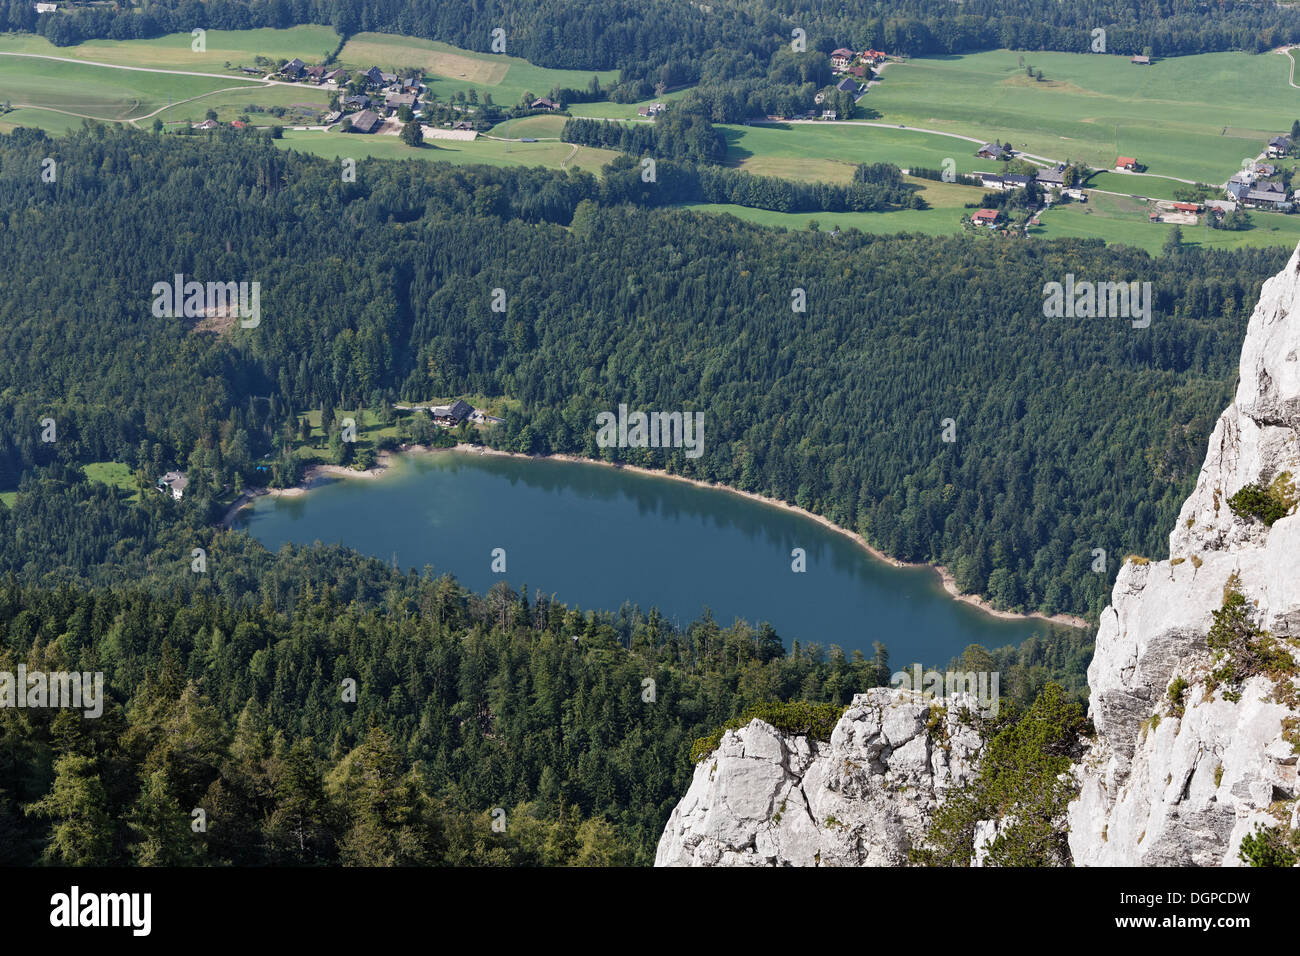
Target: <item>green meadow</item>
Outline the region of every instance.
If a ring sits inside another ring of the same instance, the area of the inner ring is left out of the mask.
[[[1118,155],[1134,156],[1153,173],[1220,184],[1239,168],[1244,157],[1258,156],[1269,136],[1289,132],[1292,120],[1300,116],[1300,91],[1288,86],[1288,58],[1274,54],[1217,53],[1160,60],[1147,67],[1130,64],[1128,57],[1088,54],[999,51],[948,57],[918,58],[890,65],[863,103],[880,112],[883,120],[1002,141],[1044,156],[1110,167]],[[1045,75],[1042,82],[1027,77],[1022,61]]]
[[[490,93],[498,105],[514,105],[528,92],[536,97],[545,96],[555,87],[585,89],[594,75],[607,87],[617,82],[618,71],[553,70],[536,66],[523,59],[505,54],[480,53],[461,49],[444,43],[408,37],[363,33],[350,38],[339,56],[339,63],[347,67],[366,68],[376,65],[382,69],[410,67],[421,70],[434,94],[442,100],[459,91],[475,90]]]
[[[721,126],[728,143],[728,161],[736,167],[755,174],[806,180],[850,181],[855,165],[861,163],[890,162],[906,169],[916,167],[941,169],[945,160],[952,158],[957,172],[997,171],[1000,164],[975,157],[976,145],[962,140],[915,131],[858,124],[796,123],[776,125]]]
[[[1046,239],[1063,238],[1103,238],[1109,243],[1127,244],[1158,254],[1174,225],[1166,223],[1153,223],[1148,220],[1149,204],[1121,196],[1109,196],[1093,193],[1087,205],[1073,203],[1054,206],[1040,216],[1041,225],[1030,229],[1030,235]],[[1293,247],[1300,241],[1300,216],[1251,211],[1253,228],[1239,232],[1209,229],[1203,216],[1198,226],[1179,226],[1184,243],[1212,248],[1227,248],[1281,245]]]
[[[174,34],[152,39],[122,41],[106,40],[90,40],[71,47],[57,47],[42,37],[28,34],[0,34],[0,52],[26,53],[61,58],[79,59],[120,65],[178,71],[225,72],[227,61],[234,68],[254,65],[255,58],[260,55],[272,60],[300,58],[308,62],[318,61],[338,47],[339,37],[331,27],[307,25],[284,29],[258,29],[242,31],[208,30],[205,37],[206,50],[198,53],[192,49],[193,37],[188,33]]]
[[[575,153],[574,146],[557,142],[512,143],[480,137],[470,142],[430,140],[421,148],[408,147],[396,136],[371,134],[367,135],[333,132],[286,130],[279,143],[282,147],[331,158],[416,159],[466,164],[543,166],[550,169],[579,168],[595,174],[618,154],[607,150],[579,146]]]
[[[242,84],[237,80],[121,70],[75,63],[0,56],[0,99],[18,105],[40,108],[107,121],[127,121],[140,119],[168,106],[169,101],[177,101],[213,93],[223,88]]]

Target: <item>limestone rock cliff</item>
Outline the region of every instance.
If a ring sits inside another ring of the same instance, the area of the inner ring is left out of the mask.
[[[1283,272],[1267,281],[1247,327],[1235,400],[1218,419],[1194,492],[1185,502],[1170,538],[1170,559],[1158,562],[1130,561],[1119,571],[1109,607],[1103,611],[1089,673],[1090,715],[1098,732],[1094,746],[1077,770],[1082,792],[1069,809],[1069,843],[1078,865],[1235,865],[1241,840],[1259,824],[1296,826],[1297,755],[1283,721],[1293,715],[1273,679],[1261,675],[1248,680],[1234,702],[1208,678],[1215,665],[1206,639],[1229,582],[1247,599],[1253,621],[1300,658],[1300,617],[1300,516],[1292,513],[1268,525],[1256,518],[1234,514],[1228,500],[1246,485],[1267,486],[1288,471],[1300,480],[1300,252],[1297,248]],[[1180,703],[1169,700],[1169,687],[1179,677],[1188,684]]]
[[[755,866],[774,865],[883,866],[904,864],[944,792],[969,780],[984,742],[964,715],[977,705],[974,698],[956,698],[934,708],[918,692],[877,688],[856,696],[835,727],[829,743],[783,734],[758,719],[724,734],[717,751],[697,765],[691,787],[671,815],[657,849],[656,866]]]

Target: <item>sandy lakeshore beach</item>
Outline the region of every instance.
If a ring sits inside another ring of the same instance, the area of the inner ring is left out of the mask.
[[[1000,619],[1042,619],[1055,624],[1079,628],[1092,627],[1085,619],[1073,615],[1059,614],[1050,616],[1037,612],[1026,614],[995,609],[977,595],[959,593],[951,572],[945,567],[900,561],[871,546],[855,532],[838,525],[826,518],[791,504],[754,493],[658,470],[564,454],[536,456],[462,443],[450,448],[432,448],[422,445],[404,446],[396,452],[380,451],[375,466],[365,471],[334,465],[313,465],[308,468],[300,485],[286,489],[251,488],[245,491],[230,507],[222,518],[222,527],[230,527],[238,512],[260,496],[293,497],[305,494],[318,484],[333,478],[373,480],[382,477],[391,465],[394,454],[419,455],[435,453],[453,453],[538,460],[551,460],[613,468],[723,491],[766,505],[797,513],[835,532],[846,536],[874,558],[896,567],[930,567],[939,574],[944,590],[953,598]]]

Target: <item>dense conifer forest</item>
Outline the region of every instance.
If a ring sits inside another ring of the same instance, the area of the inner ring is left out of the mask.
[[[0,489],[14,489],[35,467],[115,459],[148,473],[188,467],[193,484],[180,510],[210,522],[219,489],[258,478],[252,464],[270,452],[282,482],[294,480],[287,449],[300,411],[474,394],[508,397],[516,409],[487,440],[513,451],[578,453],[658,467],[788,501],[822,514],[899,558],[947,564],[963,587],[1011,609],[1097,613],[1124,553],[1157,554],[1195,475],[1212,418],[1231,395],[1240,340],[1260,281],[1280,268],[1284,249],[1210,253],[1184,247],[1161,258],[1096,242],[1023,243],[765,230],[729,219],[639,207],[655,195],[633,167],[610,175],[366,162],[354,183],[341,182],[335,164],[218,136],[207,142],[96,128],[53,141],[29,130],[0,139],[0,202],[12,212],[0,230],[0,249],[9,265],[0,302]],[[202,281],[260,281],[263,319],[257,328],[204,333],[191,320],[154,317],[150,289],[178,273]],[[596,447],[595,414],[618,407],[703,410],[707,429],[706,454]],[[1045,319],[1042,288],[1066,276],[1153,282],[1155,320],[1144,330],[1122,319]],[[32,580],[52,570],[65,534],[90,553],[107,554],[107,516],[138,526],[140,506],[92,505],[81,527],[51,513],[52,549],[10,545],[8,567]],[[47,154],[63,171],[52,185],[37,175]],[[1094,548],[1111,554],[1105,574],[1092,571]],[[44,419],[57,422],[58,441],[41,441]],[[490,308],[496,288],[506,290],[507,312]]]
[[[516,581],[473,596],[447,577],[394,573],[381,562],[322,546],[270,554],[246,536],[217,530],[218,498],[269,453],[274,483],[296,480],[289,451],[299,412],[478,394],[509,399],[510,413],[486,440],[514,451],[611,457],[762,493],[819,512],[901,558],[947,563],[962,586],[1010,608],[1097,613],[1123,553],[1158,553],[1201,458],[1212,419],[1231,394],[1244,324],[1262,281],[1282,266],[1283,249],[1214,253],[1172,247],[1163,258],[1095,242],[1040,243],[772,230],[671,208],[629,158],[605,174],[368,161],[345,183],[335,162],[285,152],[253,136],[171,137],[93,126],[56,140],[26,129],[0,139],[0,489],[18,493],[0,507],[0,668],[103,671],[109,700],[101,720],[33,709],[0,709],[0,860],[22,863],[648,863],[667,815],[689,781],[691,744],[756,704],[777,699],[843,704],[889,677],[887,648],[870,660],[829,647],[785,647],[771,628],[703,619],[677,631],[652,612],[585,613]],[[1005,740],[1051,680],[1078,703],[1090,634],[966,654],[963,667],[1003,673]],[[201,281],[261,283],[261,322],[215,332],[193,319],[155,317],[151,289],[178,274]],[[1153,282],[1156,317],[1146,330],[1119,319],[1046,319],[1042,287],[1065,276]],[[618,406],[704,411],[705,454],[596,447],[595,415]],[[119,460],[144,477],[182,466],[192,481],[183,502],[88,482],[79,464]],[[861,187],[893,188],[890,168],[863,167]],[[210,572],[191,574],[191,548],[205,548]],[[1114,556],[1104,574],[1092,570],[1095,547]],[[57,162],[57,182],[41,180],[44,158]],[[503,834],[491,827],[497,808],[513,821]],[[203,839],[190,826],[195,809],[209,822]],[[492,311],[493,289],[506,290],[506,312]],[[1052,769],[1027,766],[1027,786]]]

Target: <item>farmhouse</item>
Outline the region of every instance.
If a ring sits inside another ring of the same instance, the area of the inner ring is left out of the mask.
[[[1268,163],[1257,163],[1254,168],[1254,172],[1260,177],[1269,177],[1275,175],[1278,168]]]
[[[1270,139],[1267,148],[1267,152],[1270,158],[1277,158],[1286,155],[1291,147],[1291,142],[1289,138],[1284,136],[1278,136]]]
[[[1222,200],[1208,200],[1205,204],[1208,209],[1220,215],[1229,212],[1234,212],[1237,208],[1237,203],[1232,201]]]
[[[436,423],[448,426],[454,426],[470,417],[474,409],[462,399],[457,399],[452,405],[434,406],[429,409],[431,415]]]
[[[344,97],[341,103],[345,108],[360,109],[367,109],[370,105],[371,101],[368,96],[361,94]]]
[[[666,112],[667,108],[665,103],[657,102],[650,105],[638,108],[638,115],[649,117],[654,117]]]
[[[1064,195],[1076,201],[1086,203],[1087,201],[1087,195],[1084,190],[1077,188],[1070,188],[1062,190]]]
[[[325,82],[331,82],[340,85],[346,84],[348,75],[346,70],[340,68],[326,73],[323,78]]]
[[[373,66],[362,75],[367,83],[372,86],[382,86],[384,74],[377,66]]]
[[[417,94],[393,93],[388,93],[385,98],[385,107],[390,110],[394,111],[398,110],[404,106],[413,109],[416,107],[418,100]]]
[[[978,225],[985,225],[991,227],[996,224],[1000,214],[996,209],[980,209],[971,215],[972,222]]]
[[[191,129],[205,131],[217,129],[219,125],[215,120],[208,119],[200,123],[191,124]]]
[[[1057,165],[1055,168],[1039,170],[1036,174],[1036,180],[1042,185],[1049,188],[1062,188],[1065,183],[1065,165]]]
[[[1133,55],[1130,60],[1131,64],[1146,65],[1150,65],[1150,57],[1145,55]]]
[[[854,52],[845,48],[838,48],[832,52],[830,59],[832,68],[836,70],[842,70],[847,68],[852,62],[855,57]]]
[[[888,57],[885,52],[872,49],[868,49],[862,53],[863,58],[872,64],[873,66],[883,61]]]
[[[550,111],[556,111],[560,109],[559,104],[545,97],[534,100],[531,104],[531,109],[542,109]]]
[[[174,500],[181,500],[188,483],[188,479],[184,472],[176,471],[171,471],[160,477],[155,487],[160,491],[171,494]]]
[[[382,125],[382,118],[372,111],[367,109],[356,114],[352,118],[351,132],[366,133],[364,134],[372,133]]]
[[[1241,200],[1242,204],[1248,207],[1270,210],[1289,209],[1291,204],[1287,201],[1284,187],[1280,183],[1262,182],[1250,189]]]
[[[296,78],[304,74],[305,70],[305,64],[301,59],[295,58],[285,64],[279,72],[282,75],[289,78]]]
[[[1239,173],[1230,178],[1225,187],[1225,191],[1231,196],[1233,200],[1241,201],[1249,191],[1254,180],[1253,175],[1248,175],[1243,173]]]
[[[986,143],[977,152],[977,156],[984,159],[1003,160],[1009,158],[1007,153],[998,143]]]
[[[844,77],[836,86],[835,89],[840,92],[856,92],[857,88],[856,82],[848,77]]]
[[[1137,170],[1139,164],[1136,158],[1121,156],[1117,158],[1115,168],[1118,170],[1126,170],[1133,171]]]
[[[327,71],[327,67],[319,65],[315,65],[307,68],[305,72],[306,77],[316,83],[321,83]]]

